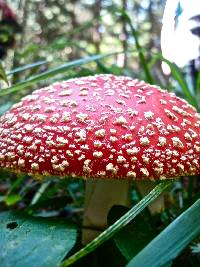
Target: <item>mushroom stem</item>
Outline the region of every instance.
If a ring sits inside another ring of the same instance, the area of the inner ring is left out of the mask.
[[[131,202],[130,199],[130,187],[131,181],[109,180],[99,180],[95,179],[97,180],[86,181],[86,192],[84,210],[83,224],[82,239],[82,244],[87,244],[102,232],[107,226],[107,217],[108,213],[112,206],[117,204],[126,206],[130,207]]]
[[[137,181],[135,182],[138,190],[142,197],[146,196],[155,186],[155,182],[151,181],[144,180],[142,181]],[[165,206],[164,201],[164,194],[162,194],[152,202],[148,207],[149,210],[152,215],[158,213],[159,213],[163,210]]]

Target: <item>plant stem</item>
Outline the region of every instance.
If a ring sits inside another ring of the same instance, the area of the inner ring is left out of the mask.
[[[155,188],[138,203],[132,208],[124,215],[112,225],[108,228],[92,241],[80,250],[63,262],[59,267],[64,267],[69,266],[81,258],[85,256],[96,249],[99,246],[110,238],[117,232],[126,225],[134,218],[147,206],[157,197],[169,187],[172,183],[172,181],[165,181],[156,186]]]

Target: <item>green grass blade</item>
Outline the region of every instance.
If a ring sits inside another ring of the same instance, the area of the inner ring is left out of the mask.
[[[39,200],[49,185],[50,185],[51,181],[47,181],[41,184],[41,185],[33,197],[31,202],[30,205],[35,205]]]
[[[165,59],[163,59],[169,66],[171,70],[171,73],[174,78],[178,83],[180,86],[182,91],[189,103],[196,107],[198,107],[197,100],[196,102],[195,96],[193,96],[188,86],[186,81],[183,76],[183,75],[178,67],[173,63]]]
[[[126,225],[135,217],[147,206],[164,191],[172,184],[172,180],[167,182],[163,182],[158,185],[146,196],[137,204],[118,220],[96,238],[76,253],[63,262],[60,266],[61,267],[71,266],[70,265],[88,254],[93,251],[104,242],[108,240],[110,238],[117,232]]]
[[[7,76],[11,75],[27,70],[37,67],[38,67],[45,64],[50,63],[47,61],[40,61],[30,64],[25,65],[14,69],[8,72],[7,71]]]
[[[0,80],[2,80],[8,84],[9,84],[8,79],[7,81],[7,76],[4,69],[3,65],[0,60]]]
[[[109,57],[122,52],[114,52],[116,53],[112,53],[100,55],[95,55],[72,61],[64,64],[58,67],[51,69],[40,74],[34,76],[22,82],[16,84],[11,87],[4,89],[3,88],[0,92],[0,96],[8,95],[9,94],[26,88],[40,81],[47,80],[45,79],[51,78],[59,74],[64,73],[69,69],[95,61],[108,57]]]
[[[138,52],[139,57],[140,61],[140,64],[144,72],[146,82],[150,83],[151,84],[155,84],[155,82],[152,76],[148,67],[148,65],[145,58],[142,47],[139,42],[138,35],[137,31],[134,28],[131,19],[127,13],[123,9],[116,7],[115,6],[115,11],[120,14],[125,21],[126,21],[130,28],[131,32],[132,35],[135,41],[135,45]]]
[[[197,77],[195,86],[195,90],[197,93],[198,95],[200,91],[200,72],[199,70]]]
[[[130,261],[127,267],[139,267],[143,266],[148,267],[159,267],[165,265],[177,257],[184,248],[196,237],[200,234],[200,198],[189,208],[183,213],[175,220],[163,231],[154,239],[135,257]]]
[[[179,85],[186,100],[192,105],[197,108],[198,108],[198,103],[195,97],[191,92],[185,79],[181,71],[177,66],[177,65],[164,58],[160,53],[155,53],[152,57],[158,60],[164,61],[169,66],[171,71],[171,75],[174,79]]]
[[[24,181],[26,177],[26,175],[19,175],[21,176],[17,177],[17,179],[11,184],[7,193],[7,196],[14,192],[14,190],[15,190],[19,187],[21,186]]]
[[[137,33],[134,28],[131,22],[129,22],[129,25],[131,29],[131,32],[135,40],[136,48],[137,48],[140,60],[141,68],[142,66],[145,76],[146,83],[147,82],[151,84],[155,84],[155,82],[151,74],[149,68],[148,70],[148,65],[146,61],[145,57],[142,51],[142,47],[141,47],[139,42],[138,40]]]

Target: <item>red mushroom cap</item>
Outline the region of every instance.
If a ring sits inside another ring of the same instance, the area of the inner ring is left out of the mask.
[[[127,77],[101,74],[94,76],[72,79],[67,81],[59,82],[36,91],[25,97],[9,111],[0,118],[0,166],[14,170],[40,175],[53,175],[92,178],[143,179],[162,179],[185,175],[192,175],[200,173],[200,116],[193,107],[184,100],[155,86]]]

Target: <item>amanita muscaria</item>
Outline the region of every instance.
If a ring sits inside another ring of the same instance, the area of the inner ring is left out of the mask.
[[[0,118],[0,166],[14,171],[27,172],[36,177],[54,175],[86,179],[86,190],[85,211],[83,223],[84,227],[103,229],[106,225],[107,214],[112,205],[117,204],[130,205],[129,196],[130,180],[159,180],[170,179],[184,175],[192,175],[200,173],[200,118],[195,109],[184,100],[155,86],[127,77],[102,74],[88,77],[77,78],[55,83],[47,87],[37,90],[25,97],[9,111]],[[87,242],[96,235],[86,230],[83,234],[83,243]]]

